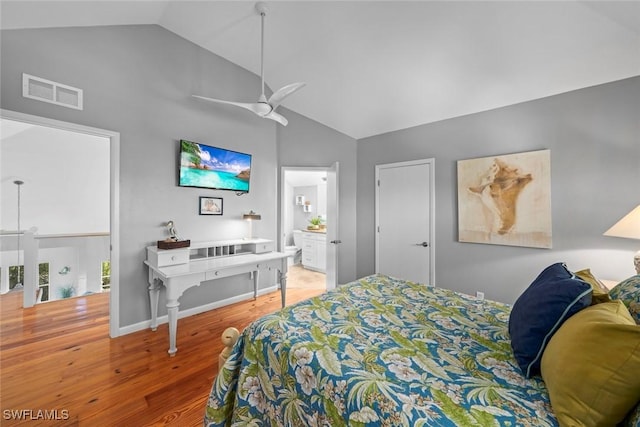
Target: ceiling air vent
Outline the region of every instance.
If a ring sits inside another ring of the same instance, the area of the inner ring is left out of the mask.
[[[79,110],[83,110],[83,90],[48,80],[23,73],[23,96],[29,98],[62,106]]]

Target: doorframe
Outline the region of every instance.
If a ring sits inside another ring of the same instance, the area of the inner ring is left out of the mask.
[[[338,161],[332,165],[327,167],[315,167],[311,166],[307,167],[301,166],[281,166],[280,171],[280,230],[277,240],[279,251],[283,252],[287,242],[282,241],[285,227],[285,216],[284,214],[286,201],[284,196],[285,194],[285,184],[286,186],[285,176],[287,171],[308,171],[312,172],[317,171],[330,171],[335,165],[336,169],[336,203],[338,207],[337,217],[333,220],[337,227],[339,217],[339,206],[338,202],[339,198],[339,175],[338,170],[339,166]],[[326,281],[327,290],[338,286],[337,285],[339,274],[339,266],[336,247],[335,268],[335,282],[330,288],[330,284]],[[336,228],[336,239],[339,239],[339,230]],[[325,271],[326,280],[328,280],[329,276]],[[329,246],[330,242],[327,242],[327,249]]]
[[[380,178],[380,169],[392,168],[417,165],[422,164],[429,164],[429,174],[430,186],[429,190],[430,208],[429,216],[430,220],[429,226],[430,240],[429,244],[430,248],[429,263],[430,263],[429,280],[429,285],[436,286],[435,275],[435,183],[435,158],[423,159],[375,165],[375,179],[374,183],[375,189],[375,222],[374,226],[375,238],[375,244],[374,248],[375,254],[375,272],[378,273],[379,269],[379,187],[378,183]]]
[[[110,251],[111,277],[109,303],[109,329],[110,337],[114,338],[120,335],[119,320],[119,280],[120,232],[119,212],[120,190],[119,186],[120,156],[120,133],[116,132],[43,117],[4,109],[0,109],[0,117],[16,121],[95,136],[106,138],[110,140],[110,238]]]

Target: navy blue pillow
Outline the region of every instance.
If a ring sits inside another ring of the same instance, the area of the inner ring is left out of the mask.
[[[516,301],[511,310],[509,321],[509,332],[514,355],[524,375],[528,378],[540,372],[540,364],[543,352],[551,337],[566,320],[574,314],[591,304],[592,296],[592,289],[590,285],[580,279],[567,269],[564,263],[556,263],[543,270],[539,275]]]

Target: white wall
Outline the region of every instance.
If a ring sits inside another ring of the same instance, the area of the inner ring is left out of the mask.
[[[105,138],[48,127],[29,124],[2,118],[0,122],[2,133],[0,141],[0,230],[18,230],[18,187],[13,181],[18,180],[25,182],[20,187],[20,230],[37,228],[36,236],[109,233],[109,219],[110,141]],[[109,236],[62,239],[36,239],[40,249],[38,253],[38,263],[50,263],[50,285],[49,300],[59,299],[62,286],[74,286],[76,296],[89,292],[101,292],[101,262],[109,260]],[[9,291],[8,270],[10,266],[18,265],[17,239],[4,236],[0,240],[0,265],[2,272],[0,279],[0,293]],[[65,266],[72,268],[67,276],[57,274]],[[20,250],[20,264],[24,264],[24,252]]]
[[[109,232],[109,140],[105,138],[3,119],[0,123],[3,130],[0,145],[0,230],[17,230],[18,188],[14,181],[18,179],[25,182],[20,189],[20,224],[22,231],[36,226],[38,235]]]
[[[315,216],[319,216],[324,219],[326,219],[327,211],[327,184],[319,184],[317,187],[317,210]]]
[[[282,231],[283,244],[280,250],[284,251],[284,246],[293,245],[293,237],[292,232],[294,229],[294,214],[296,206],[295,203],[295,198],[294,187],[285,181],[284,184],[284,188],[282,196],[284,201],[291,201],[288,203],[284,203],[282,214],[284,219],[283,224],[284,229]]]
[[[305,212],[302,206],[295,206],[293,210],[294,221],[293,228],[298,229],[305,230],[309,224],[310,226],[309,220],[313,217],[317,216],[318,204],[317,202],[318,198],[318,188],[315,186],[302,186],[294,187],[293,191],[295,196],[302,195],[305,199],[305,203],[309,202],[311,206],[311,212]],[[295,198],[292,202],[295,204]]]
[[[309,220],[315,217],[320,217],[326,220],[327,204],[327,187],[325,183],[321,185],[301,186],[292,188],[295,196],[300,195],[304,196],[305,202],[309,202],[311,206],[310,212],[306,212],[303,210],[303,206],[295,206],[295,198],[290,202],[294,204],[293,211],[294,222],[293,225],[293,229],[299,229],[304,230],[310,225]]]

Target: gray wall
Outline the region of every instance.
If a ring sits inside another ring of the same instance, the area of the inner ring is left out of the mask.
[[[120,183],[121,264],[120,285],[121,327],[150,319],[144,266],[144,247],[164,236],[163,222],[173,218],[181,236],[197,241],[243,237],[248,230],[240,215],[252,209],[262,214],[262,220],[254,223],[254,236],[277,239],[279,201],[273,200],[281,166],[329,166],[336,161],[340,162],[339,214],[339,283],[344,283],[374,271],[373,242],[374,164],[434,157],[436,161],[436,284],[469,292],[484,290],[489,298],[512,302],[544,266],[559,259],[569,262],[572,268],[590,267],[602,278],[620,279],[632,274],[631,257],[637,242],[602,236],[602,232],[638,203],[637,184],[640,180],[639,77],[505,108],[369,138],[358,141],[281,107],[290,124],[285,128],[241,110],[204,103],[189,97],[192,93],[232,100],[254,99],[259,88],[259,77],[155,25],[1,31],[1,108],[121,132]],[[553,249],[547,250],[456,243],[456,160],[540,149],[551,148],[552,170]],[[239,197],[227,192],[176,187],[177,145],[180,137],[253,154],[252,192]],[[21,97],[21,76],[23,72],[85,89],[85,109],[80,112]],[[216,285],[190,289],[183,297],[181,309],[251,291],[249,277],[220,280]],[[199,195],[224,197],[224,217],[201,217],[196,213]]]
[[[355,139],[339,133],[327,127],[289,110],[283,108],[283,114],[291,121],[286,128],[278,127],[278,157],[280,166],[299,167],[328,167],[335,162],[339,162],[339,183],[338,187],[339,211],[338,237],[343,242],[338,247],[338,283],[343,284],[356,278],[356,205],[357,143]],[[331,227],[331,223],[326,226]]]
[[[554,262],[565,261],[571,269],[590,268],[596,276],[605,279],[622,279],[635,274],[632,263],[633,252],[640,248],[637,241],[602,236],[603,232],[640,202],[640,76],[525,103],[363,139],[358,142],[358,169],[357,208],[358,212],[357,277],[374,273],[374,165],[379,164],[426,158],[435,158],[436,215],[435,258],[436,285],[473,294],[478,290],[485,291],[486,297],[512,303],[543,268]],[[553,249],[542,249],[462,243],[457,242],[456,160],[538,150],[551,149],[551,165]]]
[[[195,94],[232,100],[248,100],[258,97],[260,86],[259,77],[189,42],[158,26],[134,26],[24,30],[3,30],[1,36],[1,108],[10,110],[120,132],[120,295],[120,326],[132,325],[150,318],[145,267],[145,247],[166,236],[163,224],[170,219],[175,221],[180,237],[198,241],[245,237],[248,233],[247,223],[240,217],[251,209],[262,215],[262,220],[254,223],[253,235],[276,240],[278,206],[273,193],[277,185],[279,160],[277,123],[261,119],[244,110],[207,103],[190,97]],[[251,188],[249,195],[237,196],[232,192],[177,187],[178,140],[182,138],[253,154]],[[23,98],[21,94],[22,72],[84,89],[84,111],[78,111]],[[253,287],[248,274],[189,289],[181,299],[181,310],[251,291]],[[198,197],[202,195],[224,197],[224,216],[198,216]],[[317,133],[312,121],[283,111],[298,134]],[[304,147],[308,142],[303,139],[296,142],[300,149],[286,158],[289,165],[307,162]],[[355,140],[350,149],[351,196],[355,196]],[[328,143],[343,142],[344,136],[325,128],[321,135]],[[261,288],[273,284],[273,278],[262,277]],[[166,313],[162,294],[160,314]],[[352,240],[355,249],[355,231]]]

